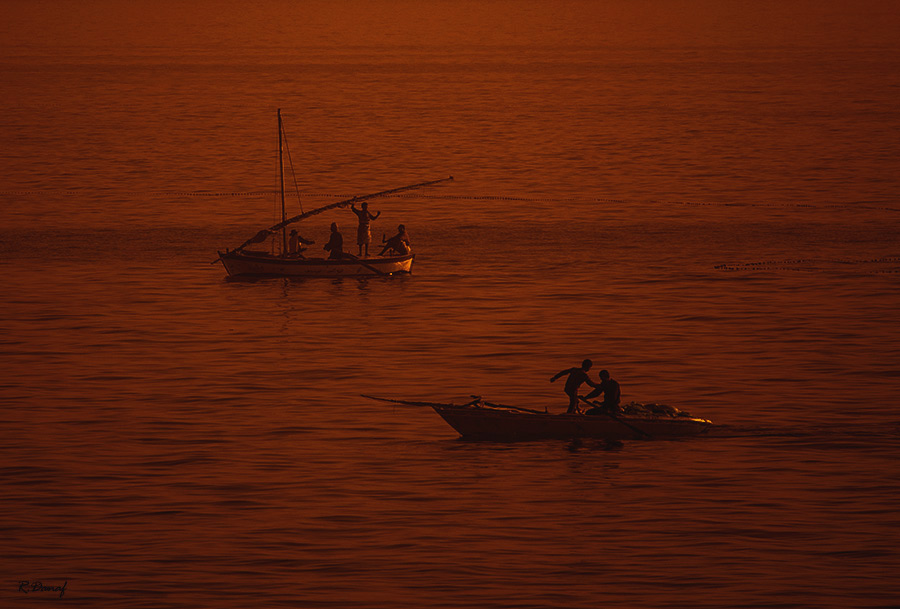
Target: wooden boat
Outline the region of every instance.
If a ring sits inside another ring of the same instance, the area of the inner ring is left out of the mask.
[[[503,441],[589,438],[616,441],[635,439],[674,439],[706,434],[713,425],[711,421],[691,416],[673,409],[656,413],[639,405],[627,405],[624,413],[612,414],[551,414],[534,410],[490,403],[479,400],[462,405],[444,403],[422,402],[373,398],[380,400],[409,405],[430,407],[466,440],[499,440]]]
[[[434,410],[464,438],[478,440],[513,440],[593,438],[608,440],[647,439],[669,439],[699,435],[706,432],[713,424],[708,420],[683,417],[648,416],[642,417],[619,415],[553,414],[524,412],[502,409],[487,408],[434,406]]]
[[[330,277],[372,275],[389,275],[402,272],[410,273],[415,256],[411,251],[400,255],[376,256],[361,258],[345,252],[340,258],[306,257],[301,252],[290,253],[288,246],[287,226],[318,214],[375,198],[387,196],[452,180],[452,176],[445,178],[391,189],[340,201],[288,218],[286,214],[285,198],[283,153],[285,145],[284,131],[280,108],[278,114],[278,155],[280,194],[282,218],[278,224],[262,230],[236,248],[218,252],[218,258],[215,262],[222,262],[229,276],[249,277],[264,276],[309,277]],[[248,246],[265,242],[271,238],[271,250],[248,250]],[[280,232],[281,240],[276,238]]]
[[[244,251],[237,250],[218,253],[229,276],[274,276],[297,277],[330,277],[372,275],[389,275],[400,272],[410,273],[415,255],[411,253],[403,256],[368,258],[361,259],[354,257],[333,260],[320,258],[293,258],[275,255],[262,251]]]

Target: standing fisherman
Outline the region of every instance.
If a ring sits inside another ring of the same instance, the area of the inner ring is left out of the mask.
[[[564,389],[564,391],[569,397],[569,405],[567,410],[567,414],[572,414],[576,412],[578,407],[578,389],[584,382],[594,387],[598,386],[588,377],[588,372],[592,366],[592,361],[589,359],[584,359],[580,368],[573,367],[562,371],[558,373],[551,378],[551,383],[564,375],[568,375]]]
[[[357,215],[359,222],[357,236],[357,243],[359,247],[359,256],[363,257],[363,247],[365,247],[365,257],[368,258],[368,247],[371,240],[370,225],[371,220],[377,219],[380,215],[380,211],[373,215],[368,211],[368,205],[366,201],[361,204],[361,209],[357,209],[354,204],[351,204],[351,211]]]

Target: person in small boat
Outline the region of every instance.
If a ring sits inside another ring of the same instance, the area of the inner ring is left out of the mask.
[[[411,247],[409,237],[403,224],[400,224],[396,235],[390,238],[386,241],[382,250],[379,254],[379,256],[383,256],[388,250],[399,255],[406,255],[411,251]]]
[[[313,245],[315,241],[306,239],[299,235],[296,229],[293,229],[290,234],[289,239],[289,256],[298,256],[306,249],[301,246],[303,245]]]
[[[592,366],[592,361],[586,358],[582,363],[581,367],[573,367],[559,372],[551,378],[551,382],[555,382],[559,378],[565,375],[568,375],[564,389],[564,391],[569,397],[569,402],[567,414],[572,414],[578,411],[578,390],[582,384],[586,383],[594,387],[598,386],[588,377],[588,372]]]
[[[329,241],[322,248],[330,252],[329,259],[339,259],[344,257],[343,246],[343,238],[339,230],[337,223],[333,222],[331,225],[331,232]]]
[[[351,211],[357,215],[359,221],[357,233],[357,244],[359,248],[359,256],[363,257],[363,249],[365,249],[365,257],[368,257],[368,247],[371,240],[370,225],[371,221],[377,219],[380,215],[380,211],[373,215],[369,212],[367,202],[363,202],[360,209],[357,209],[354,204],[351,204]]]
[[[594,385],[595,389],[584,397],[589,400],[600,395],[602,393],[604,397],[601,406],[589,409],[586,414],[594,414],[613,413],[620,412],[620,403],[621,397],[620,386],[618,382],[611,378],[610,373],[605,369],[600,371],[599,376],[601,381],[598,385]]]

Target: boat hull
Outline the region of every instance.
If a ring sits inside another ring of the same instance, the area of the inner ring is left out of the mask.
[[[618,415],[614,418],[606,415],[558,414],[536,414],[488,408],[432,406],[435,411],[465,439],[514,441],[520,440],[592,438],[608,440],[651,439],[671,439],[695,436],[706,433],[713,424],[708,420],[686,417],[628,416]]]
[[[218,254],[229,276],[328,277],[379,275],[388,275],[401,272],[411,272],[414,254],[393,257],[325,259],[301,258],[282,258],[265,254],[253,254],[244,252],[232,251]]]

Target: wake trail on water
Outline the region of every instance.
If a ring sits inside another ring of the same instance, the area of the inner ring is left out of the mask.
[[[848,441],[889,442],[900,442],[900,420],[886,425],[875,425],[867,423],[854,424],[836,423],[825,423],[818,425],[778,426],[754,425],[716,425],[707,432],[705,436],[719,439],[734,438],[783,438],[804,441],[814,440],[819,441],[839,440],[843,442]]]

